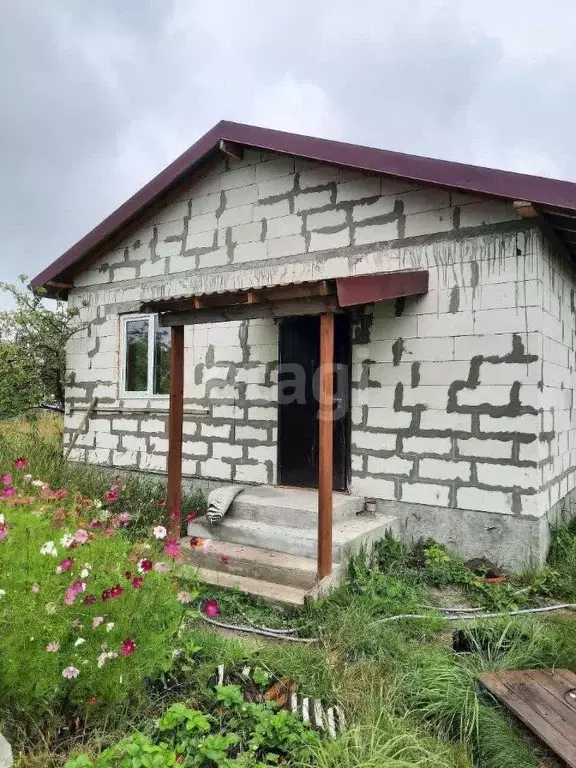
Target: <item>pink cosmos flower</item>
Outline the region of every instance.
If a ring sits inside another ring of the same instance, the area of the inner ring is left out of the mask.
[[[100,669],[106,662],[106,661],[118,658],[118,654],[115,652],[107,651],[103,651],[99,656],[97,660],[97,664]]]
[[[80,544],[84,544],[88,542],[90,538],[89,532],[84,529],[78,529],[74,535],[74,541]]]
[[[76,580],[65,592],[64,601],[66,605],[72,605],[75,601],[77,596],[86,589],[86,583],[80,580]]]
[[[114,503],[118,500],[119,496],[119,494],[117,490],[113,488],[105,493],[105,501],[108,503]]]
[[[92,626],[94,630],[104,622],[104,617],[100,616],[93,618]]]
[[[158,562],[154,564],[153,569],[155,572],[162,573],[166,573],[170,572],[171,569],[169,565],[163,562]]]
[[[89,523],[90,527],[94,528],[98,528],[102,527],[103,523],[99,520],[95,519]]]
[[[58,501],[68,496],[68,490],[66,489],[59,489],[55,491],[54,490],[53,495],[54,499]]]
[[[7,534],[7,528],[5,524],[6,523],[0,523],[0,542],[3,541]]]
[[[16,493],[16,489],[15,488],[10,486],[6,486],[3,490],[2,495],[5,499],[14,497]]]
[[[151,560],[147,558],[139,560],[137,568],[140,573],[147,573],[152,570],[153,564]]]
[[[38,593],[40,590],[40,586],[38,583],[34,583],[31,588],[33,592],[34,593]]]
[[[118,598],[122,595],[124,591],[124,587],[123,587],[119,584],[114,585],[110,590],[110,594],[111,598],[117,599]]]
[[[68,571],[72,566],[74,561],[70,556],[62,560],[55,570],[59,574],[63,572]]]
[[[182,557],[182,554],[179,541],[175,538],[170,538],[165,541],[164,546],[164,553],[169,557],[177,559]]]
[[[196,521],[196,512],[192,510],[193,511],[188,512],[187,517],[187,522],[191,523]]]
[[[219,606],[216,600],[212,599],[207,601],[204,605],[204,612],[206,616],[211,617],[215,617],[219,615],[220,611]]]
[[[131,581],[132,587],[135,589],[139,589],[143,585],[144,581],[143,577],[139,576],[138,577],[134,577]]]
[[[50,653],[56,653],[59,651],[60,647],[60,643],[57,641],[50,641],[46,646],[46,651]]]
[[[12,478],[11,474],[7,473],[5,473],[1,475],[0,479],[3,485],[6,486],[11,486],[12,484]]]
[[[105,536],[110,537],[113,533],[113,529],[109,526],[108,526],[104,528],[104,534]]]
[[[130,524],[131,520],[131,514],[128,512],[123,512],[118,515],[117,519],[120,526],[126,526]]]
[[[122,655],[126,657],[131,656],[136,648],[136,644],[134,640],[129,638],[124,640],[121,646],[120,651]]]
[[[23,481],[27,483],[29,483],[31,482],[33,478],[32,474],[25,474],[23,477]]]
[[[228,564],[229,560],[229,557],[225,555],[221,555],[220,558],[220,562],[225,565]]]
[[[14,460],[13,464],[16,469],[23,469],[27,467],[28,463],[26,459],[22,457],[18,457],[18,458]]]
[[[62,676],[67,679],[75,679],[80,674],[80,670],[72,666],[67,666],[62,672]]]
[[[188,604],[192,601],[192,597],[189,592],[185,591],[180,591],[177,595],[177,599],[180,603],[184,604]]]
[[[111,598],[111,590],[109,589],[107,589],[103,591],[101,597],[102,601],[105,602]]]

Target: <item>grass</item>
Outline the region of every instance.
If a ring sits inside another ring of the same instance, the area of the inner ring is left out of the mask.
[[[509,574],[505,585],[490,585],[473,575],[463,562],[432,540],[410,547],[389,537],[380,543],[369,562],[364,555],[352,560],[346,582],[329,596],[288,614],[235,591],[201,586],[199,599],[216,598],[225,622],[281,627],[296,626],[302,634],[320,639],[312,646],[222,636],[198,620],[191,605],[189,621],[180,639],[182,653],[174,667],[148,683],[148,696],[136,707],[118,705],[68,724],[55,751],[53,734],[14,719],[0,706],[0,724],[15,742],[19,768],[62,768],[71,749],[84,750],[92,757],[136,729],[152,736],[156,719],[176,700],[207,711],[211,705],[211,680],[218,665],[259,667],[280,679],[296,681],[299,692],[343,707],[348,729],[334,740],[322,739],[314,748],[311,764],[324,768],[473,768],[537,768],[543,750],[517,722],[477,687],[477,675],[490,670],[560,666],[576,671],[576,626],[572,615],[549,615],[515,620],[477,621],[462,626],[459,641],[467,651],[456,654],[451,647],[454,627],[437,614],[424,620],[383,623],[379,620],[396,614],[421,613],[450,589],[471,604],[501,610],[553,601],[576,602],[576,524],[566,520],[555,530],[548,566],[535,573]],[[0,424],[0,471],[22,454],[32,462],[31,470],[52,485],[100,498],[110,486],[111,473],[103,469],[64,463],[61,457],[59,419],[45,416],[34,423],[19,421]],[[133,537],[137,539],[165,513],[156,501],[166,493],[163,481],[128,474],[122,496],[123,511],[129,511],[135,520]],[[186,499],[186,509],[202,507],[204,500],[197,494]],[[287,765],[305,765],[288,759]]]

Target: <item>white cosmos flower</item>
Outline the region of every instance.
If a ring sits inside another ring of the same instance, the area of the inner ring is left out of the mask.
[[[0,589],[0,599],[4,597],[6,594],[6,590],[2,589]]]
[[[160,525],[156,525],[153,530],[153,534],[156,539],[163,539],[167,536],[167,530],[164,526]]]
[[[54,541],[48,541],[41,546],[40,551],[40,555],[47,555],[57,557],[57,550],[55,546]]]
[[[66,534],[61,538],[60,542],[63,547],[68,548],[73,543],[75,539],[73,538],[75,537],[70,534]]]
[[[74,644],[77,648],[78,647],[84,644],[86,641],[84,638],[78,637]]]
[[[5,523],[5,519],[3,514],[0,514],[0,525],[4,525]]]
[[[90,572],[91,571],[87,568],[83,568],[81,571],[80,576],[83,580],[89,576]]]
[[[99,509],[102,508],[102,501],[100,500],[94,500],[94,504],[95,508]]]
[[[107,632],[111,632],[114,626],[114,622],[110,622],[106,624],[106,630]]]
[[[33,480],[31,484],[36,487],[40,487],[44,486],[44,481],[37,479],[38,480]]]

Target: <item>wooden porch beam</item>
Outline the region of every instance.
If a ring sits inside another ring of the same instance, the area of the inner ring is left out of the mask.
[[[233,158],[237,160],[242,160],[244,153],[244,149],[241,145],[228,141],[221,139],[219,145],[220,151],[224,154]]]
[[[184,374],[184,326],[171,327],[170,378],[168,442],[167,473],[168,477],[167,492],[168,528],[170,535],[180,539],[182,491],[182,457]]]
[[[319,414],[319,467],[318,490],[318,552],[317,571],[318,581],[332,573],[332,505],[333,483],[333,419],[334,415],[333,402],[334,337],[334,314],[325,312],[320,319],[320,391]]]
[[[260,318],[269,318],[273,319],[290,316],[313,315],[339,311],[337,296],[318,297],[304,298],[267,303],[254,303],[228,306],[220,308],[214,307],[189,311],[182,311],[166,312],[160,315],[160,325],[171,327],[206,323],[214,323],[238,320]]]

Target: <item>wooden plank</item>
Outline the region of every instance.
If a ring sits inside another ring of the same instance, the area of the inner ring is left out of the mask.
[[[505,671],[485,674],[480,677],[481,683],[572,768],[576,768],[576,747],[563,717],[559,716],[550,699],[550,695],[533,680],[526,671]]]
[[[324,313],[339,311],[338,302],[335,296],[302,298],[270,304],[260,303],[229,306],[220,309],[212,308],[178,312],[166,312],[160,316],[160,325],[169,327],[209,323],[214,323],[245,319],[266,318],[274,319],[288,316],[317,315]]]
[[[576,748],[576,710],[563,698],[568,686],[561,682],[552,675],[540,670],[526,671],[527,676],[532,682],[536,698],[541,697],[542,703],[549,707],[554,714],[555,723],[557,715],[560,720],[556,726]]]
[[[318,491],[318,579],[322,580],[332,572],[332,511],[333,475],[333,414],[334,326],[334,316],[330,313],[323,313],[320,319],[320,384],[319,421],[319,468]]]
[[[74,433],[67,449],[64,456],[64,460],[67,460],[80,434],[84,428],[87,423],[97,404],[97,398],[93,397],[80,423]]]
[[[219,147],[222,153],[235,159],[239,161],[243,159],[244,151],[243,146],[237,144],[223,139],[221,139],[219,143]]]
[[[338,298],[340,306],[344,307],[376,302],[402,297],[422,294],[428,291],[429,274],[427,270],[410,270],[406,271],[338,278],[336,281]]]
[[[167,473],[168,477],[167,489],[168,527],[171,536],[180,538],[182,490],[182,457],[184,370],[184,326],[176,326],[171,328],[170,379],[169,411]]]

